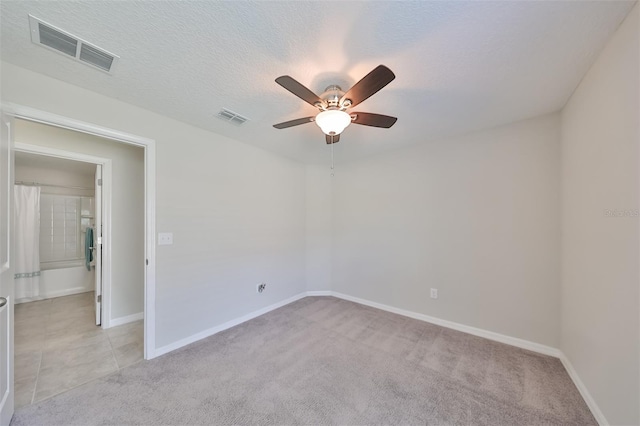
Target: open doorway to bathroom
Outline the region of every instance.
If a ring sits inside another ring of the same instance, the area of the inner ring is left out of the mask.
[[[15,155],[15,210],[16,261],[21,272],[15,279],[15,296],[18,303],[22,303],[82,293],[95,292],[101,285],[101,274],[99,250],[95,236],[99,234],[102,227],[96,201],[102,199],[96,184],[101,165],[17,151]],[[100,308],[97,304],[94,308],[96,325],[100,325]]]
[[[17,408],[49,397],[143,360],[144,337],[142,296],[144,292],[143,270],[144,248],[144,234],[130,229],[144,229],[144,162],[141,148],[124,145],[101,138],[37,123],[15,120],[15,190],[21,197],[38,196],[31,214],[16,214],[16,228],[19,223],[18,217],[39,216],[39,223],[21,237],[16,229],[16,246],[25,235],[28,241],[20,249],[31,245],[35,255],[27,256],[34,263],[26,267],[25,277],[15,277],[15,404]],[[112,286],[114,260],[120,266],[117,285]],[[113,253],[114,238],[120,235],[130,236],[115,244],[123,253]],[[128,258],[124,265],[118,254]]]

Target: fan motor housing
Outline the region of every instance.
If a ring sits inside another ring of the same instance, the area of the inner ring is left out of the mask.
[[[340,100],[345,93],[340,86],[336,85],[329,85],[325,90],[320,96],[326,103],[326,109],[333,108],[338,108],[343,109],[344,107],[340,104]]]

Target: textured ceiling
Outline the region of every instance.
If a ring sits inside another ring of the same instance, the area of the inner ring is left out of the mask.
[[[319,94],[329,84],[340,84],[345,90],[379,64],[385,64],[397,74],[394,81],[354,110],[398,116],[398,123],[389,130],[353,125],[346,129],[335,149],[337,162],[363,157],[409,145],[506,123],[561,109],[607,40],[630,10],[635,2],[616,1],[410,2],[348,2],[80,1],[0,1],[1,22],[1,58],[5,61],[308,163],[326,163],[330,153],[319,128],[312,123],[283,130],[274,129],[271,124],[314,114],[316,110],[277,85],[273,79],[287,73]],[[31,43],[27,17],[29,13],[77,36],[121,56],[113,75],[108,75]],[[251,119],[239,128],[214,117],[223,106]]]

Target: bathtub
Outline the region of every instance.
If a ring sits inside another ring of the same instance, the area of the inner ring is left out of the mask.
[[[46,269],[41,271],[40,282],[40,294],[38,297],[17,299],[15,303],[22,303],[37,300],[52,298],[74,294],[92,291],[94,290],[95,270],[88,271],[83,264],[79,265],[77,264],[53,269]]]

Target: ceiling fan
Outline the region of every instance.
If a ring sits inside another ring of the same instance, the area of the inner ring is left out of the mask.
[[[335,85],[328,86],[323,93],[319,96],[288,75],[275,78],[277,83],[298,97],[315,107],[320,111],[316,116],[306,117],[275,124],[275,128],[282,129],[316,121],[315,122],[325,134],[326,144],[332,144],[338,142],[342,131],[351,123],[382,128],[390,128],[397,121],[396,117],[378,114],[362,112],[347,112],[347,110],[359,104],[380,90],[392,81],[395,77],[394,73],[384,65],[380,65],[364,77],[345,93],[339,86]]]

